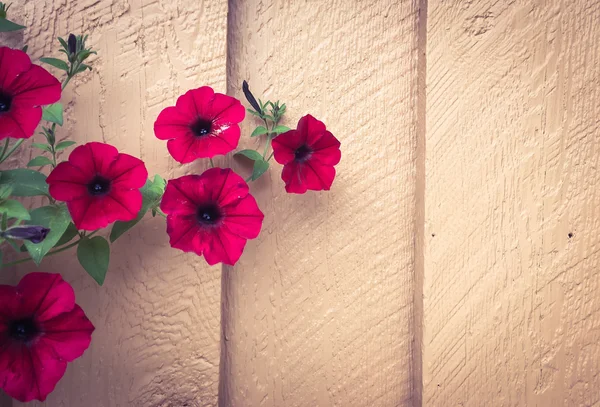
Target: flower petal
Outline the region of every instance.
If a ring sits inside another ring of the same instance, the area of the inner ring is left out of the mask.
[[[18,294],[16,288],[12,286],[4,285],[0,285],[0,333],[4,331],[3,326],[8,320],[13,318],[17,311],[19,302],[18,298]]]
[[[281,134],[272,140],[272,144],[275,160],[279,163],[285,165],[293,161],[295,157],[295,151],[304,144],[304,139],[301,133],[296,130],[291,130]]]
[[[38,107],[29,108],[14,106],[9,111],[0,115],[0,140],[8,137],[21,139],[28,138],[32,136],[42,117],[42,109]]]
[[[92,174],[86,174],[78,167],[73,166],[70,162],[65,161],[58,164],[52,171],[47,178],[46,182],[49,184],[49,191],[51,196],[55,199],[62,201],[68,201],[79,198],[88,194],[87,185],[91,180]]]
[[[282,172],[281,178],[286,183],[285,188],[288,193],[295,193],[302,194],[307,191],[307,187],[303,176],[302,171],[303,164],[300,164],[294,161],[284,165]]]
[[[239,175],[229,168],[224,169],[219,167],[206,170],[201,176],[205,183],[207,191],[210,191],[210,202],[217,202],[221,208],[245,197],[249,194],[249,186]]]
[[[298,132],[302,135],[304,142],[309,143],[310,145],[310,140],[326,131],[326,127],[324,123],[316,119],[311,115],[309,114],[302,117],[299,121],[297,127]]]
[[[223,224],[233,233],[246,239],[254,239],[259,235],[264,217],[264,215],[260,210],[253,195],[248,194],[247,196],[233,204],[223,208],[224,215]]]
[[[329,190],[332,184],[336,174],[336,169],[332,166],[322,164],[318,161],[310,159],[312,160],[307,161],[303,167],[303,174],[307,188],[311,190],[319,191],[320,190]]]
[[[43,68],[37,65],[31,65],[29,70],[19,75],[6,90],[13,95],[12,105],[16,106],[27,107],[27,108],[55,103],[61,98],[61,85],[59,81],[47,71]]]
[[[209,265],[214,265],[218,263],[223,263],[229,265],[234,265],[240,258],[246,244],[247,240],[230,232],[226,227],[212,229],[210,234],[207,235],[206,247],[204,250],[204,257]]]
[[[196,221],[194,216],[175,216],[171,215],[167,217],[167,233],[170,238],[170,243],[171,247],[179,249],[185,252],[193,252],[201,256],[205,247],[205,234]]]
[[[65,312],[70,312],[73,308],[75,304],[75,295],[73,289],[67,282],[63,280],[60,274],[33,272],[24,276],[16,287],[19,296],[20,304],[18,311],[18,317],[34,316],[36,321],[43,322],[53,318]]]
[[[313,151],[311,158],[319,161],[323,164],[330,165],[332,166],[338,164],[341,158],[340,143],[330,132],[326,131],[319,137],[315,138],[312,145],[310,145]]]
[[[189,116],[181,113],[177,107],[168,107],[162,110],[154,124],[154,129],[155,135],[158,139],[165,140],[173,139],[182,137],[191,136],[192,134],[190,126],[195,118],[195,116]]]
[[[230,96],[218,93],[215,93],[208,110],[205,114],[213,119],[213,124],[219,126],[226,126],[240,123],[244,120],[246,112],[244,107],[239,100]]]
[[[207,86],[204,86],[199,88],[190,90],[183,95],[179,97],[176,103],[176,106],[180,113],[186,116],[193,118],[201,117],[207,119],[211,119],[204,115],[214,95],[213,89]]]
[[[130,155],[121,153],[117,155],[116,159],[111,164],[106,173],[107,178],[112,179],[111,186],[114,188],[123,188],[138,189],[143,187],[148,177],[148,172],[143,161]]]
[[[216,126],[208,137],[201,138],[200,140],[207,140],[211,143],[204,148],[208,149],[213,155],[224,155],[237,148],[240,139],[241,131],[239,125],[235,124],[214,124]]]
[[[70,362],[81,356],[90,344],[92,334],[95,328],[86,316],[81,308],[76,304],[71,312],[64,313],[42,324],[41,328],[44,334],[40,340],[52,348],[57,356]]]
[[[203,179],[197,175],[188,175],[168,181],[160,206],[161,210],[167,214],[179,215],[195,215],[199,204],[211,198],[205,190]]]
[[[79,168],[83,173],[88,174],[95,175],[97,174],[106,175],[110,166],[119,154],[117,149],[113,146],[108,144],[96,142],[89,142],[74,149],[69,156],[69,162],[74,166]]]
[[[0,47],[0,89],[8,89],[12,83],[17,77],[20,74],[29,70],[31,63],[29,56],[23,51],[6,47]]]
[[[140,211],[142,203],[142,196],[140,190],[132,190],[113,188],[107,196],[95,197],[88,195],[67,202],[67,206],[76,227],[83,230],[94,230],[105,227],[116,221],[128,221],[134,219]]]
[[[26,402],[34,400],[44,401],[54,389],[59,380],[63,377],[68,361],[57,358],[52,349],[40,341],[31,347],[23,343],[8,341],[4,343],[0,342],[0,387],[10,396],[21,402]]]

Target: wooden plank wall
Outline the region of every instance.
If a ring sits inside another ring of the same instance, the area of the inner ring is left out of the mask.
[[[217,402],[220,349],[220,266],[208,267],[204,260],[170,248],[163,220],[156,218],[145,223],[124,237],[112,255],[110,270],[104,287],[99,288],[77,264],[74,254],[44,261],[41,270],[62,273],[74,286],[78,300],[97,327],[91,347],[81,359],[69,366],[66,375],[45,403],[33,403],[29,405],[52,407],[189,406],[214,406]],[[60,1],[56,0],[16,1],[10,11],[28,27],[22,40],[34,58],[51,55],[57,48],[52,39],[70,32],[91,34],[88,41],[99,52],[92,64],[95,71],[78,77],[63,97],[67,105],[68,128],[58,136],[68,136],[81,143],[94,140],[112,143],[122,151],[145,159],[151,175],[158,172],[166,176],[177,176],[187,172],[201,172],[207,163],[194,164],[181,168],[168,154],[165,143],[153,136],[153,122],[162,108],[174,104],[176,97],[191,88],[206,84],[224,93],[226,89],[227,0],[180,0],[165,2],[138,0]],[[25,164],[30,156],[23,156],[20,161]],[[23,267],[18,272],[23,273],[32,269]]]
[[[591,406],[600,404],[600,308],[599,289],[600,205],[598,165],[600,128],[600,3],[594,0],[432,1],[219,0],[159,2],[152,0],[46,0],[31,2],[18,0],[11,10],[28,28],[25,34],[8,35],[10,46],[28,44],[34,57],[51,55],[50,38],[85,30],[98,51],[94,72],[76,80],[65,95],[69,120],[65,133],[78,141],[104,140],[147,161],[150,171],[172,176],[203,171],[204,163],[179,169],[153,134],[152,125],[157,113],[187,89],[207,84],[241,98],[241,81],[248,79],[255,94],[288,102],[290,128],[306,112],[321,118],[342,142],[343,157],[332,192],[292,197],[284,192],[278,165],[251,188],[266,215],[262,236],[248,245],[241,262],[233,268],[207,267],[203,260],[169,249],[162,220],[150,221],[122,239],[124,244],[115,252],[106,286],[98,289],[68,255],[43,264],[43,270],[61,272],[75,287],[80,302],[98,327],[92,346],[83,358],[72,364],[48,402],[30,404],[47,407],[92,406],[267,406]],[[220,158],[216,162],[246,173],[243,163]],[[256,147],[259,141],[243,138],[242,147]],[[17,280],[13,272],[0,275],[1,282]],[[250,121],[242,127],[246,136],[252,129]],[[29,154],[8,164],[28,162]]]
[[[412,336],[415,209],[417,10],[414,2],[323,0],[316,1],[270,0],[230,1],[228,89],[240,98],[242,79],[248,79],[254,91],[274,100],[285,99],[290,113],[286,124],[293,127],[300,116],[309,113],[322,120],[342,142],[342,162],[337,166],[338,176],[330,193],[291,195],[285,192],[278,165],[252,188],[266,216],[262,236],[248,246],[240,264],[225,271],[223,282],[223,310],[224,334],[220,397],[222,406],[411,406]],[[258,145],[247,137],[243,141],[245,148]]]
[[[600,404],[600,262],[600,174],[597,167],[600,148],[600,2],[592,0],[572,1],[429,1],[427,32],[427,104],[426,217],[424,353],[424,401],[425,406],[591,406]]]

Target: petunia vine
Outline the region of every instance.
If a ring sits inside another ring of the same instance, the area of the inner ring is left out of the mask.
[[[172,106],[166,106],[158,115],[153,127],[154,136],[165,142],[167,151],[175,161],[193,171],[199,161],[208,160],[208,170],[172,179],[157,174],[149,177],[148,164],[110,144],[94,141],[79,145],[65,137],[62,93],[76,75],[89,75],[93,64],[89,58],[97,52],[88,45],[88,35],[69,34],[64,39],[59,36],[57,55],[40,58],[39,62],[53,69],[59,79],[29,57],[26,46],[21,49],[0,47],[0,169],[0,270],[21,264],[34,270],[48,257],[63,253],[76,257],[83,270],[100,286],[107,281],[112,249],[126,233],[148,217],[161,217],[171,247],[203,258],[210,265],[221,264],[234,265],[242,258],[247,241],[259,237],[265,217],[247,182],[255,181],[272,168],[273,161],[282,165],[280,187],[289,193],[302,194],[308,191],[326,191],[332,187],[341,157],[340,142],[321,121],[309,114],[300,118],[295,128],[284,126],[287,104],[256,98],[245,80],[241,87],[249,107],[233,96],[216,92],[209,85],[183,91]],[[0,308],[10,310],[0,314],[0,343],[9,343],[27,351],[11,353],[5,360],[10,360],[11,374],[7,375],[7,365],[0,364],[0,388],[19,401],[44,400],[62,377],[66,364],[81,355],[89,345],[94,327],[77,305],[72,287],[56,274],[30,272],[16,287],[0,285]],[[254,165],[250,174],[238,174],[232,169],[215,166],[213,158],[229,154],[251,160]],[[37,152],[24,168],[10,168],[8,160],[23,147],[33,148]],[[254,129],[248,136],[258,148],[238,150],[244,120],[252,120]],[[10,5],[0,4],[0,33],[25,28],[6,18]],[[51,349],[52,356],[36,365],[34,356]],[[39,298],[44,286],[49,297]]]

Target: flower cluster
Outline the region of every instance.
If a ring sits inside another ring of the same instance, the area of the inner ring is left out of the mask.
[[[32,138],[38,126],[44,141],[31,143],[31,147],[42,152],[24,167],[0,170],[0,244],[13,248],[19,258],[9,263],[0,255],[0,269],[31,261],[39,265],[44,258],[76,247],[77,259],[85,271],[100,285],[104,284],[109,265],[111,245],[149,213],[166,218],[166,231],[172,248],[202,256],[209,265],[238,263],[248,240],[259,237],[264,216],[247,183],[257,180],[270,169],[272,159],[283,165],[281,176],[287,192],[296,194],[330,189],[336,175],[335,166],[341,159],[340,143],[322,122],[310,115],[301,118],[294,130],[281,124],[287,109],[286,103],[256,100],[245,80],[241,88],[251,108],[245,108],[239,100],[204,86],[184,92],[174,104],[161,111],[154,124],[154,136],[166,142],[166,148],[174,160],[183,165],[206,159],[211,167],[203,172],[166,180],[158,174],[149,179],[146,164],[140,159],[122,152],[107,143],[91,142],[75,147],[64,161],[63,152],[77,144],[62,137],[63,107],[60,101],[62,91],[75,76],[92,70],[87,59],[97,53],[86,45],[87,37],[70,34],[66,40],[58,38],[65,59],[49,57],[39,59],[63,74],[62,82],[41,66],[33,64],[25,49],[0,48],[0,142],[0,165],[16,152],[25,140]],[[35,272],[26,275],[16,287],[0,285],[0,389],[20,401],[44,400],[64,374],[67,363],[81,356],[89,345],[94,327],[75,301],[73,289],[59,275]],[[242,132],[241,126],[247,112],[261,121],[249,136],[263,144],[262,151],[243,149],[233,154],[253,162],[252,173],[244,179],[230,168],[215,167],[212,158],[234,152],[238,147]],[[24,28],[6,19],[7,6],[0,2],[0,32]],[[20,198],[40,196],[43,205],[27,210]]]

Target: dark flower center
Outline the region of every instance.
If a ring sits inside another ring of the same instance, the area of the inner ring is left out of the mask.
[[[301,145],[295,152],[295,160],[301,162],[305,161],[309,158],[312,153],[312,149],[311,149],[306,145]]]
[[[192,124],[191,129],[195,136],[200,137],[206,136],[207,135],[211,132],[212,128],[212,123],[211,121],[200,118],[199,118]]]
[[[203,225],[213,225],[217,223],[222,217],[222,215],[217,205],[213,204],[208,204],[198,208],[197,215],[198,222]]]
[[[12,101],[12,97],[0,91],[0,113],[6,112],[10,110],[11,105]]]
[[[35,338],[40,332],[39,328],[33,319],[34,318],[26,318],[10,322],[8,326],[8,330],[9,334],[13,339],[24,342],[28,342]]]
[[[91,195],[95,196],[99,196],[106,195],[110,190],[110,181],[100,176],[96,176],[88,185],[88,191]]]

